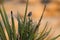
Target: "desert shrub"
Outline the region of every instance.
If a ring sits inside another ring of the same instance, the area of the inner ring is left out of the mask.
[[[7,40],[4,30],[4,28],[3,27],[7,28],[6,29],[9,40],[44,40],[49,34],[51,30],[51,28],[47,31],[46,32],[47,28],[48,21],[46,24],[41,33],[37,34],[38,29],[40,25],[41,21],[43,17],[44,12],[46,8],[46,5],[44,5],[44,8],[42,14],[38,23],[36,24],[34,24],[32,19],[30,18],[32,14],[32,12],[29,12],[27,16],[28,3],[28,0],[27,0],[25,14],[23,20],[21,19],[19,13],[17,13],[17,17],[16,18],[18,22],[18,34],[16,34],[15,26],[14,22],[13,11],[11,11],[11,17],[12,25],[9,24],[9,22],[8,17],[3,5],[2,4],[2,9],[3,9],[2,11],[0,7],[0,14],[2,18],[2,20],[4,24],[4,26],[3,25],[0,19],[0,40]],[[56,40],[60,35],[59,35],[55,37],[48,40]],[[28,16],[28,19],[25,17]],[[28,21],[27,22],[27,20],[28,20]],[[12,27],[12,28],[11,29],[11,27]]]

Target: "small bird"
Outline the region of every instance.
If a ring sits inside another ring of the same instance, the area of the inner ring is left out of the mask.
[[[29,12],[28,15],[29,18],[32,14],[32,12]]]

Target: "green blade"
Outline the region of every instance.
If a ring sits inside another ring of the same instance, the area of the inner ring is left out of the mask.
[[[12,11],[11,10],[11,14],[12,26],[13,38],[13,40],[17,40],[16,36],[16,32],[15,27],[13,15]]]
[[[40,35],[41,37],[42,33],[43,35],[47,27],[47,25],[48,21],[45,26]]]
[[[18,26],[18,34],[19,32],[18,36],[20,36],[19,39],[22,40],[23,30],[22,31],[23,26],[21,22],[20,16],[18,12],[17,16]]]
[[[25,11],[24,20],[24,24],[25,26],[26,18],[28,6],[28,0],[27,1]]]
[[[42,35],[37,38],[37,40],[44,40],[49,34],[51,30],[51,27],[50,30],[47,32],[46,32]]]
[[[0,35],[3,40],[7,40],[6,37],[5,33],[4,32],[3,26],[2,25],[0,21]]]
[[[43,17],[44,11],[45,13],[46,6],[47,5],[45,5],[41,16],[37,25],[36,26],[36,30],[35,28],[34,33],[37,31],[40,25],[41,21]]]
[[[60,35],[57,35],[57,36],[51,39],[52,40],[56,40],[59,36],[60,38]]]
[[[0,7],[0,13],[4,24],[7,32],[9,36],[10,40],[12,39],[11,36],[11,30],[9,24],[8,22],[7,24],[7,18],[6,20],[7,16],[3,15],[3,13]],[[4,12],[4,14],[5,14],[5,13]]]

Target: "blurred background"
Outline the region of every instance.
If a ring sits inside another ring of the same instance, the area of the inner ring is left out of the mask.
[[[41,28],[40,26],[41,29],[39,30],[43,30],[42,29],[47,21],[48,21],[48,28],[52,27],[52,30],[50,35],[48,36],[50,37],[54,36],[53,37],[59,34],[60,34],[60,0],[47,0],[47,4],[44,0],[29,0],[28,11],[27,13],[32,12],[32,20],[35,20],[33,21],[38,22],[39,19],[41,15],[44,8],[45,2],[47,5],[45,6],[47,6],[45,11],[44,14],[41,24]],[[8,17],[10,17],[10,13],[12,9],[14,16],[16,16],[17,12],[19,12],[21,17],[23,17],[25,11],[26,1],[28,0],[4,0],[4,4],[3,4],[7,13]],[[17,20],[15,19],[16,31],[17,29]],[[1,5],[1,0],[0,1],[0,8],[2,4]],[[59,40],[60,40],[60,38],[56,39]],[[9,20],[10,20],[10,19],[9,18]]]

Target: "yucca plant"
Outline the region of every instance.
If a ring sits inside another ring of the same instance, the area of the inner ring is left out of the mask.
[[[16,34],[16,30],[15,30],[14,17],[13,17],[13,12],[11,11],[11,21],[12,21],[12,25],[9,24],[9,20],[8,20],[8,17],[3,5],[2,5],[2,9],[0,8],[0,15],[2,18],[4,24],[4,26],[3,25],[0,19],[0,40],[7,40],[6,35],[5,35],[4,28],[3,27],[5,27],[6,29],[9,40],[45,40],[46,37],[48,36],[51,30],[51,28],[47,31],[47,24],[48,24],[48,22],[46,24],[41,33],[39,33],[39,34],[37,33],[38,32],[38,29],[40,25],[40,23],[43,17],[43,15],[46,8],[46,5],[44,7],[43,11],[39,21],[37,24],[34,24],[33,20],[31,19],[32,12],[30,12],[28,13],[28,18],[26,17],[27,16],[27,9],[28,9],[28,0],[27,0],[27,3],[26,3],[26,10],[25,10],[25,15],[24,15],[24,18],[21,19],[20,15],[19,15],[19,13],[17,13],[18,14],[16,18],[18,22],[18,34]],[[59,35],[53,38],[50,39],[48,40],[56,40],[60,35]],[[24,19],[22,20],[22,19]],[[3,9],[3,10],[2,9]]]

